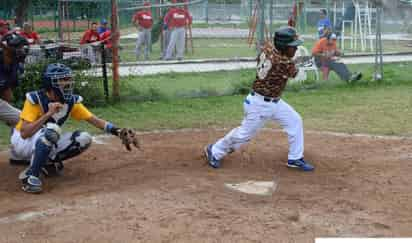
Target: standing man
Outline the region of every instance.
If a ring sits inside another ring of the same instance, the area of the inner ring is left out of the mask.
[[[312,54],[314,57],[316,66],[322,70],[324,80],[328,80],[328,75],[330,70],[334,71],[343,81],[350,82],[357,81],[362,78],[362,74],[358,72],[352,74],[344,63],[338,62],[338,57],[341,56],[341,52],[337,49],[336,40],[336,35],[333,33],[328,33],[327,36],[322,38],[316,42],[312,50]]]
[[[179,61],[183,59],[185,44],[185,37],[186,31],[185,27],[192,24],[192,17],[188,11],[184,9],[184,6],[180,6],[176,8],[171,8],[165,17],[165,23],[167,23],[168,28],[170,32],[170,39],[167,47],[166,54],[164,57],[165,60],[172,60],[173,51],[176,47],[176,56]]]
[[[149,59],[149,55],[151,43],[151,35],[152,27],[153,23],[152,14],[150,10],[150,5],[149,1],[144,3],[145,8],[143,10],[136,12],[132,19],[133,24],[137,27],[138,31],[138,36],[136,42],[136,60],[139,60],[142,46],[144,46],[144,60],[148,60]]]
[[[108,23],[106,19],[102,19],[100,22],[100,26],[97,29],[98,34],[100,35],[110,29],[107,27]]]
[[[10,126],[13,127],[18,122],[20,111],[9,104],[12,100],[13,96],[12,90],[19,85],[19,75],[23,73],[24,69],[24,63],[28,48],[28,43],[25,38],[15,33],[9,33],[1,38],[0,43],[0,115],[0,119]]]
[[[37,32],[33,31],[33,27],[27,22],[26,21],[23,25],[23,29],[19,34],[27,39],[27,40],[30,45],[37,44],[37,45],[41,43],[40,37]]]
[[[11,127],[15,126],[19,120],[20,110],[15,108],[9,104],[13,97],[12,90],[19,85],[19,76],[24,70],[24,64],[29,44],[25,38],[15,33],[8,33],[0,39],[0,115],[0,120],[4,122]],[[10,164],[17,165],[23,165],[28,164],[28,160],[20,160],[14,156],[13,151],[11,149],[10,160]]]
[[[263,50],[257,59],[257,67],[256,78],[253,84],[252,91],[244,101],[244,118],[241,125],[231,131],[224,137],[213,144],[209,144],[204,151],[209,165],[214,168],[219,168],[221,165],[221,161],[227,154],[239,149],[241,145],[245,144],[250,141],[265,124],[266,122],[271,120],[279,123],[288,135],[289,147],[287,166],[300,169],[304,171],[312,171],[315,167],[303,159],[304,145],[303,123],[300,115],[288,104],[280,97],[286,86],[288,79],[296,76],[297,72],[295,65],[292,61],[298,46],[304,43],[297,36],[296,30],[291,27],[285,27],[275,31],[274,46],[270,43],[265,43]]]
[[[332,31],[332,27],[331,22],[327,15],[327,10],[325,9],[321,9],[320,12],[320,18],[317,24],[318,35],[319,39],[325,36],[327,30]]]
[[[40,178],[41,172],[47,176],[59,174],[63,168],[63,161],[77,156],[86,150],[91,144],[92,138],[89,133],[81,131],[62,133],[61,128],[67,119],[70,117],[80,121],[86,121],[93,126],[113,135],[120,137],[128,150],[131,150],[130,144],[139,146],[135,132],[130,129],[122,129],[118,128],[111,123],[99,118],[91,113],[82,103],[82,99],[80,96],[73,94],[74,83],[71,69],[62,64],[56,63],[49,64],[43,74],[43,89],[27,93],[20,119],[14,130],[11,138],[14,154],[20,158],[30,160],[30,166],[19,174],[19,178],[23,184],[22,190],[29,193],[38,193],[42,191],[42,182]]]
[[[1,19],[0,20],[0,38],[6,34],[9,30],[9,27],[7,22]]]
[[[97,24],[98,23],[94,22],[91,24],[91,28],[85,31],[80,41],[81,48],[82,50],[82,54],[87,57],[90,61],[92,63],[96,63],[97,59],[96,57],[97,51],[97,47],[98,46],[94,47],[90,44],[100,41],[100,37],[98,32],[97,31]]]

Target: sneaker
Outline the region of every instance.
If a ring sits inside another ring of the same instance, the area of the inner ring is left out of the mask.
[[[360,80],[362,77],[362,73],[358,72],[357,72],[353,74],[352,75],[349,81],[350,82],[352,82]]]
[[[222,165],[221,164],[220,160],[215,159],[212,153],[212,148],[213,144],[209,144],[209,145],[205,147],[204,152],[209,165],[214,168],[218,168]]]
[[[298,168],[304,171],[310,171],[314,170],[314,166],[305,161],[302,157],[301,159],[293,160],[288,160],[287,165],[289,167],[294,168]]]
[[[59,176],[62,175],[64,167],[64,166],[62,162],[53,162],[51,163],[47,163],[41,170],[44,175],[44,176],[49,177]]]
[[[37,177],[30,175],[29,177],[21,181],[23,182],[22,190],[28,193],[40,193],[42,190],[42,184],[41,180]]]

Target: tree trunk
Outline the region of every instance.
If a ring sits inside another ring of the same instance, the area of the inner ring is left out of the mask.
[[[16,17],[15,22],[16,26],[22,27],[22,26],[24,22],[27,18],[27,14],[29,6],[31,1],[29,0],[19,0],[15,10]]]

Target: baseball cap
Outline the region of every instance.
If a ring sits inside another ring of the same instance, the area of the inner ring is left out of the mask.
[[[335,33],[332,33],[330,37],[330,39],[337,39],[337,37]]]
[[[106,19],[103,19],[99,22],[102,24],[107,24],[108,23]]]

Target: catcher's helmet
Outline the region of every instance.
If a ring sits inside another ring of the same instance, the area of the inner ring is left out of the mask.
[[[296,30],[292,27],[285,27],[278,29],[275,33],[274,39],[274,43],[277,48],[281,47],[294,46],[296,47],[303,44],[303,41],[299,39],[298,38]]]
[[[72,79],[72,69],[63,64],[57,63],[52,63],[54,64],[49,64],[43,74],[43,87],[47,90],[53,90],[55,94],[59,97],[60,101],[64,103],[69,101],[72,99],[74,82]]]

